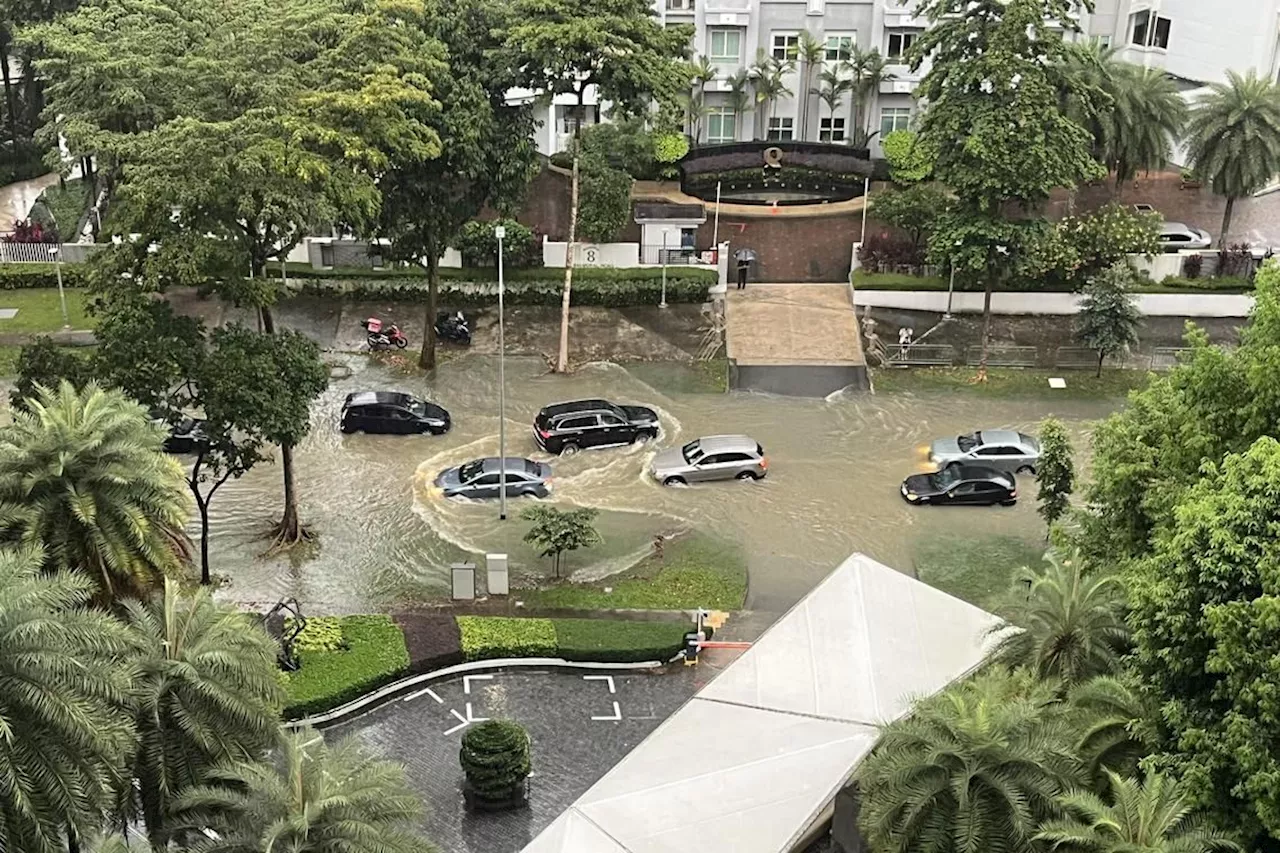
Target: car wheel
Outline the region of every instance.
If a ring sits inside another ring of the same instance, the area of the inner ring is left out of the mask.
[[[633,444],[643,444],[647,443],[656,437],[655,433],[644,431],[640,431],[635,434],[632,441]]]
[[[1016,499],[1005,500],[1000,502],[1000,505],[1007,507],[1016,505],[1017,502]]]
[[[1020,467],[1016,470],[1016,474],[1020,475],[1025,474],[1035,475],[1035,469],[1031,466],[1025,465]]]
[[[742,480],[758,480],[759,478],[755,472],[749,471],[743,471],[736,475],[735,479]]]
[[[340,426],[340,431],[345,434],[350,434],[355,432],[355,428],[343,422]]]
[[[560,455],[569,456],[576,454],[580,448],[575,442],[567,442],[562,445],[560,452]]]
[[[524,489],[520,494],[521,497],[539,497],[538,492],[533,489]]]
[[[686,481],[683,477],[675,476],[671,476],[663,480],[663,486],[686,485]]]

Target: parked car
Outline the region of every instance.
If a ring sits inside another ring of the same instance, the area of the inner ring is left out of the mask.
[[[348,395],[343,405],[340,422],[341,432],[350,433],[358,431],[383,434],[413,434],[430,433],[436,435],[446,432],[451,426],[451,416],[443,407],[401,392],[364,391]]]
[[[1164,252],[1175,252],[1182,249],[1209,249],[1212,244],[1212,237],[1204,230],[1175,222],[1162,222],[1159,242]]]
[[[534,437],[541,449],[554,454],[572,454],[583,448],[621,445],[657,437],[660,428],[658,414],[652,409],[644,406],[618,405],[601,399],[589,399],[552,404],[543,408],[536,417],[534,423]]]
[[[742,435],[719,435],[699,438],[680,447],[667,449],[657,454],[650,464],[650,475],[665,486],[715,480],[738,479],[759,480],[767,475],[768,463],[763,447],[753,439]]]
[[[1040,443],[1029,435],[1006,429],[978,431],[948,439],[940,439],[932,442],[929,453],[929,460],[939,468],[961,464],[974,464],[1014,473],[1035,473],[1040,454]]]
[[[504,458],[488,457],[471,461],[459,466],[443,470],[435,479],[433,485],[441,491],[444,497],[464,497],[472,499],[499,498],[502,472],[505,467],[506,489],[507,497],[531,496],[546,498],[551,490],[551,469],[549,465],[524,458],[512,457]]]
[[[949,467],[934,473],[918,474],[907,477],[901,487],[901,495],[907,502],[915,504],[959,505],[1015,505],[1017,498],[1016,484],[1013,475],[988,467],[969,465]]]
[[[163,424],[168,431],[167,435],[163,444],[163,450],[168,453],[178,455],[195,454],[207,440],[204,430],[205,420],[188,417],[184,417],[171,424],[162,417],[152,417],[155,422]]]

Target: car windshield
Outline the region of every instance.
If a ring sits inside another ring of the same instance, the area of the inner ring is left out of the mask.
[[[695,440],[682,447],[682,454],[685,460],[689,464],[695,464],[704,454],[700,446],[699,442]]]
[[[946,490],[961,479],[959,472],[954,468],[947,468],[930,476],[930,481],[933,486],[940,490]]]
[[[460,466],[459,471],[460,480],[463,482],[469,482],[479,476],[483,468],[483,460],[476,460]]]
[[[626,412],[618,406],[610,404],[608,407],[608,411],[615,415],[623,421],[627,421],[630,419]]]
[[[980,442],[980,433],[973,433],[975,434],[959,435],[956,440],[960,451],[967,452],[978,446]]]
[[[420,400],[415,400],[407,406],[409,411],[416,416],[421,417],[427,415],[427,407],[425,402]]]
[[[1037,439],[1027,434],[1019,433],[1020,441],[1026,446],[1034,451],[1039,452],[1040,446]]]

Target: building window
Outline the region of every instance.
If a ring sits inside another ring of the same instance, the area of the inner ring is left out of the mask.
[[[767,139],[771,141],[784,141],[793,139],[794,122],[792,117],[774,117],[769,120]]]
[[[736,63],[740,61],[741,30],[731,29],[711,30],[709,34],[709,58],[713,61],[722,61]]]
[[[1134,45],[1164,49],[1168,47],[1171,24],[1171,19],[1154,15],[1149,11],[1144,10],[1131,15],[1131,41]]]
[[[695,0],[667,0],[666,4],[666,8],[671,11],[695,11]]]
[[[788,33],[773,33],[772,38],[772,46],[771,55],[773,59],[783,61],[795,58],[798,49],[799,35],[793,31]]]
[[[736,114],[730,107],[711,107],[707,116],[707,142],[712,143],[729,143],[736,140]]]
[[[882,140],[889,134],[895,131],[909,129],[911,114],[910,108],[902,107],[881,108],[880,129],[880,139]]]
[[[845,119],[842,117],[829,118],[820,119],[820,141],[825,142],[840,142],[845,140]]]
[[[811,15],[825,15],[825,0],[808,0],[807,5],[807,12]]]
[[[917,31],[888,32],[886,58],[905,60],[910,49],[919,35]]]
[[[856,41],[856,34],[827,34],[825,42],[825,61],[830,62],[837,62],[849,60],[852,55],[852,51]]]

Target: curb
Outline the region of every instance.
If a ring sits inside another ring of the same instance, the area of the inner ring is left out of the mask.
[[[292,721],[285,721],[282,726],[292,729],[308,726],[321,729],[380,706],[398,694],[416,686],[449,676],[485,670],[533,667],[622,671],[637,671],[662,667],[663,663],[656,661],[632,663],[574,662],[556,658],[515,658],[474,661],[454,665],[427,673],[410,676],[383,686],[372,692],[329,711]]]

